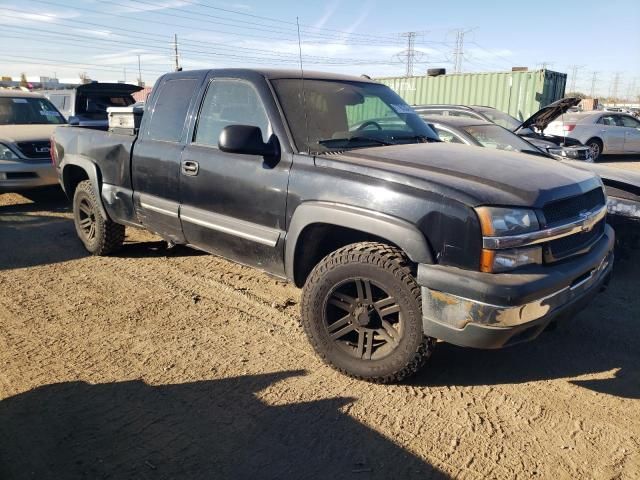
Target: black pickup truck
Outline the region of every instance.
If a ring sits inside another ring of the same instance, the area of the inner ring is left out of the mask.
[[[614,233],[606,223],[606,200],[601,180],[591,173],[520,154],[446,144],[389,88],[364,78],[295,71],[224,69],[170,73],[158,79],[136,132],[131,135],[66,126],[57,129],[52,140],[52,155],[64,190],[72,200],[76,231],[89,252],[103,256],[121,247],[127,225],[147,228],[173,244],[186,244],[261,269],[302,286],[301,322],[313,347],[328,364],[352,376],[378,382],[397,381],[417,371],[433,351],[437,339],[465,347],[496,348],[534,339],[551,323],[574,314],[606,284],[612,270]]]

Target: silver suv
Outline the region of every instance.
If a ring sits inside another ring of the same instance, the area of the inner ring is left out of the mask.
[[[0,90],[0,192],[13,191],[17,190],[58,184],[57,176],[50,159],[50,138],[56,126],[66,123],[60,112],[54,107],[50,101],[41,95],[18,90]]]

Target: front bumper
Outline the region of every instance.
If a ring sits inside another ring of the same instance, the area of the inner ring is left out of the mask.
[[[479,348],[497,348],[534,339],[553,321],[578,313],[608,281],[612,270],[614,237],[613,229],[608,225],[603,236],[590,252],[579,257],[553,266],[536,266],[526,273],[496,274],[481,273],[434,265],[420,265],[418,271],[418,282],[422,288],[423,328],[424,334],[456,345]]]
[[[0,160],[0,191],[13,191],[53,185],[58,185],[57,173],[49,160],[46,160],[13,161],[5,160]]]

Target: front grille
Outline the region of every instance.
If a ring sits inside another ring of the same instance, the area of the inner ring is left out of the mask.
[[[579,217],[580,213],[592,210],[598,207],[605,205],[605,198],[602,188],[596,188],[584,194],[553,202],[548,204],[543,208],[543,212],[547,226],[553,226],[554,224],[567,222]]]
[[[49,158],[50,154],[50,145],[49,141],[36,141],[32,142],[21,142],[17,143],[17,147],[18,147],[25,157],[30,158],[36,159]]]
[[[547,262],[557,261],[589,249],[604,234],[606,221],[603,219],[595,225],[593,229],[587,232],[583,232],[568,236],[555,240],[549,241],[546,245],[545,257]]]
[[[7,180],[19,180],[24,179],[37,178],[37,174],[33,172],[8,172],[5,174]]]

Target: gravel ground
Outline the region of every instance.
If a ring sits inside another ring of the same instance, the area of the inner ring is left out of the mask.
[[[640,303],[637,274],[638,254],[617,263],[611,287],[571,322],[531,343],[500,351],[480,351],[439,344],[428,366],[415,378],[403,385],[381,386],[352,380],[329,369],[316,358],[298,326],[298,289],[255,270],[185,248],[165,249],[161,241],[147,233],[129,228],[124,250],[109,258],[88,257],[76,237],[66,201],[58,194],[49,192],[28,198],[11,193],[0,196],[0,478],[66,479],[283,478],[383,479],[432,478],[640,478]]]

